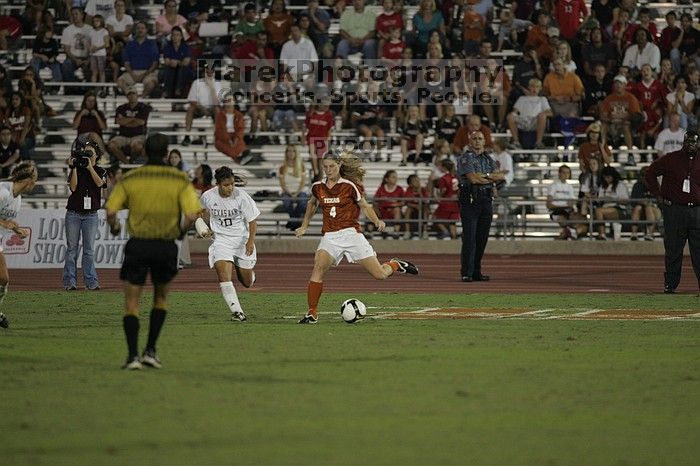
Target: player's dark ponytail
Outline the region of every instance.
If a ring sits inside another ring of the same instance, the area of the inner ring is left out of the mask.
[[[223,166],[215,170],[214,177],[217,185],[229,178],[233,178],[235,186],[244,186],[247,184],[247,180],[241,176],[236,174],[227,166]]]
[[[32,178],[37,171],[37,169],[33,161],[23,161],[16,165],[12,171],[10,177],[7,179],[14,182],[21,181],[28,178]]]

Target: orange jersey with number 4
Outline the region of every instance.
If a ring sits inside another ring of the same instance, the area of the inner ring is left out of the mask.
[[[323,224],[322,233],[334,232],[347,228],[355,228],[357,232],[361,232],[359,221],[360,208],[359,203],[362,197],[362,186],[357,185],[351,181],[341,177],[332,188],[328,188],[325,182],[315,182],[312,186],[312,194],[318,201],[322,210],[323,216]]]

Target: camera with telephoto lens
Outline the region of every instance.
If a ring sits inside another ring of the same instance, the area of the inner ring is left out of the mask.
[[[93,154],[91,152],[84,149],[80,149],[73,153],[73,163],[74,167],[79,168],[87,168],[90,162],[90,158]]]

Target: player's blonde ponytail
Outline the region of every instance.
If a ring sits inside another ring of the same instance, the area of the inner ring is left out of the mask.
[[[357,184],[363,184],[363,180],[366,172],[362,165],[361,159],[351,152],[347,151],[341,153],[336,160],[341,164],[340,171],[341,176]]]

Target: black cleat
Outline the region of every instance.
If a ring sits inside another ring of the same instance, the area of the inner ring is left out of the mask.
[[[474,281],[472,277],[468,276],[462,276],[461,279],[462,282],[472,282]]]
[[[318,321],[317,317],[314,316],[310,314],[308,314],[298,321],[298,324],[316,324]]]
[[[5,329],[9,327],[9,321],[5,315],[4,313],[0,313],[0,328],[4,328]]]
[[[473,281],[488,281],[490,280],[490,276],[481,274],[474,274],[472,278],[473,278]]]
[[[246,321],[247,317],[243,311],[237,311],[235,312],[231,312],[231,320],[234,321],[242,321],[240,322]]]
[[[402,260],[397,258],[393,258],[389,261],[398,264],[398,272],[406,274],[418,275],[418,268],[413,264],[407,261]]]
[[[674,294],[675,292],[675,288],[671,287],[671,286],[667,284],[665,285],[664,286],[664,291],[662,291],[666,294]]]

